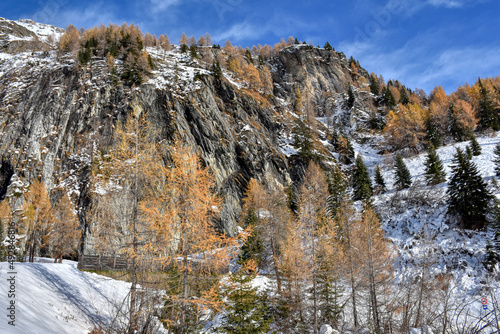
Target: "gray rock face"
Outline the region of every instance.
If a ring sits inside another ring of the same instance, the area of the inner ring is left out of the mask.
[[[291,185],[296,177],[292,170],[294,157],[285,155],[279,146],[281,132],[290,130],[280,120],[281,114],[289,101],[293,101],[295,83],[309,88],[314,99],[320,101],[326,94],[342,94],[351,80],[346,61],[335,52],[310,48],[281,51],[274,64],[275,96],[267,100],[235,86],[225,79],[220,80],[206,74],[191,89],[180,94],[175,87],[159,87],[151,81],[133,89],[110,81],[104,61],[95,60],[91,67],[83,69],[66,60],[40,57],[36,62],[30,61],[10,67],[3,64],[0,80],[0,152],[1,156],[0,177],[0,196],[4,196],[14,174],[26,182],[38,177],[42,178],[48,189],[64,188],[78,205],[78,210],[84,236],[88,232],[87,215],[90,203],[88,193],[90,155],[94,147],[105,148],[112,144],[113,130],[118,121],[123,121],[131,109],[130,104],[134,99],[143,107],[152,123],[156,125],[163,138],[170,139],[177,133],[186,141],[199,149],[202,160],[213,171],[219,193],[223,195],[224,203],[221,213],[220,229],[234,235],[241,208],[241,200],[248,182],[252,177],[266,184]]]
[[[0,52],[15,54],[21,52],[29,52],[43,50],[48,50],[49,48],[48,34],[62,34],[64,29],[54,27],[54,26],[45,25],[36,23],[31,20],[10,21],[0,17]],[[33,31],[37,27],[39,32],[41,27],[45,28],[43,32],[46,35],[39,36]],[[33,28],[31,29],[27,28],[28,27]],[[52,36],[53,38],[57,36]]]
[[[273,79],[275,83],[275,95],[291,103],[295,96],[296,86],[301,90],[303,98],[309,98],[314,105],[317,116],[326,114],[328,110],[334,108],[333,102],[341,99],[342,94],[346,93],[349,85],[356,80],[358,76],[368,77],[368,73],[363,69],[359,69],[358,74],[352,73],[344,54],[335,51],[316,48],[309,45],[294,45],[282,50],[278,55],[271,63],[275,70],[273,74]]]

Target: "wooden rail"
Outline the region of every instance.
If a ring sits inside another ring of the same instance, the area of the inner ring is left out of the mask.
[[[124,271],[130,269],[132,263],[131,259],[121,256],[112,256],[94,255],[90,255],[80,254],[78,260],[78,269],[83,270],[114,270],[118,271],[122,270]],[[158,263],[148,263],[150,264],[141,263],[140,267],[147,268],[154,271],[164,271],[169,268],[169,266],[165,266]],[[225,274],[229,273],[229,265],[227,265],[217,271],[220,274]],[[199,266],[199,262],[189,262],[193,269]],[[181,260],[179,260],[179,265],[181,264]]]
[[[78,261],[78,268],[82,270],[126,270],[130,267],[129,259],[127,258],[115,256],[88,255],[80,254]]]

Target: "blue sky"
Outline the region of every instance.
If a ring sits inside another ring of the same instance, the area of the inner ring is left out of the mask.
[[[273,44],[290,35],[322,47],[327,40],[335,49],[359,60],[362,66],[370,72],[383,75],[386,80],[393,78],[398,79],[410,88],[422,88],[428,92],[437,85],[442,85],[449,94],[462,84],[475,82],[478,77],[500,76],[500,2],[496,0],[377,0],[327,1],[311,0],[307,1],[261,0],[153,0],[133,1],[129,0],[85,1],[55,0],[3,0],[0,5],[0,16],[10,19],[28,18],[62,27],[72,24],[78,28],[111,23],[133,22],[139,25],[143,32],[158,34],[167,33],[172,42],[177,43],[182,32],[197,37],[209,31],[215,43],[223,44],[227,38],[234,44],[245,46]]]

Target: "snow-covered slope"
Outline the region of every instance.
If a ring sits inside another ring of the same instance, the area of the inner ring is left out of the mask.
[[[2,40],[9,41],[31,41],[37,38],[43,42],[49,42],[49,38],[53,41],[58,41],[64,32],[64,29],[50,25],[34,22],[33,20],[21,19],[17,21],[8,20],[0,17],[0,36]]]
[[[361,154],[373,178],[375,166],[379,164],[389,192],[372,198],[381,216],[387,236],[397,247],[399,255],[399,269],[400,279],[414,278],[419,276],[418,262],[425,252],[431,252],[434,258],[431,270],[434,274],[451,275],[456,279],[455,286],[456,293],[471,297],[476,296],[479,300],[481,295],[493,285],[493,290],[500,294],[498,283],[494,284],[490,274],[482,263],[486,260],[486,249],[489,240],[493,240],[494,232],[490,227],[480,231],[470,231],[459,228],[458,223],[447,215],[446,193],[448,186],[446,182],[436,186],[425,185],[424,164],[427,156],[425,152],[415,156],[403,159],[411,173],[413,184],[409,190],[397,191],[394,186],[394,165],[392,155],[380,155],[371,146],[355,144],[356,153]],[[496,181],[493,158],[495,145],[500,143],[500,134],[499,132],[477,138],[482,150],[481,155],[473,157],[484,180],[488,182],[490,191],[500,199],[500,189]],[[457,148],[465,149],[469,142],[461,142],[438,148],[437,153],[443,162],[448,180],[451,176],[452,161]]]
[[[62,264],[54,264],[52,259],[39,259],[40,263],[14,263],[15,269],[15,298],[9,298],[8,293],[10,286],[6,280],[13,275],[9,274],[8,263],[4,262],[0,263],[0,308],[2,312],[2,319],[0,323],[0,333],[17,334],[67,334],[88,333],[97,324],[109,324],[113,321],[120,320],[120,311],[129,291],[130,284],[122,281],[118,281],[99,275],[78,270],[75,262],[66,261]],[[8,324],[7,309],[11,300],[15,300],[15,327]]]

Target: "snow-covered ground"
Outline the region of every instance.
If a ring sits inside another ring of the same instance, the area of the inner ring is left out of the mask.
[[[17,334],[67,334],[88,333],[97,324],[110,324],[120,313],[129,291],[130,284],[125,282],[112,279],[92,273],[78,271],[76,262],[65,261],[61,264],[54,264],[52,259],[37,259],[38,263],[14,263],[14,275],[10,274],[8,262],[0,262],[0,307],[1,311],[0,324],[0,333]],[[15,326],[9,325],[8,310],[11,301],[15,301]],[[9,298],[9,292],[11,285],[7,280],[12,276],[16,277],[12,285],[15,289],[15,298]]]
[[[430,187],[425,184],[424,165],[428,153],[423,152],[415,156],[403,159],[410,171],[414,185],[409,190],[397,191],[394,186],[394,164],[392,155],[380,155],[371,145],[354,143],[356,154],[361,154],[373,180],[375,167],[379,165],[388,189],[387,193],[373,197],[373,203],[380,213],[386,234],[396,247],[398,252],[397,281],[412,281],[421,275],[421,263],[425,253],[432,258],[430,268],[431,275],[449,275],[453,277],[452,292],[456,301],[469,303],[470,312],[481,314],[481,297],[500,296],[500,284],[496,278],[488,272],[483,264],[487,256],[486,250],[489,240],[493,240],[494,232],[490,227],[479,231],[462,230],[457,222],[447,215],[446,193],[453,163],[453,157],[457,148],[465,149],[469,142],[460,142],[438,148],[437,152],[445,167],[447,182]],[[500,199],[500,190],[495,176],[494,151],[495,146],[500,143],[500,132],[477,137],[482,150],[481,155],[473,157],[473,161],[477,166],[484,180],[488,183],[490,191]]]

